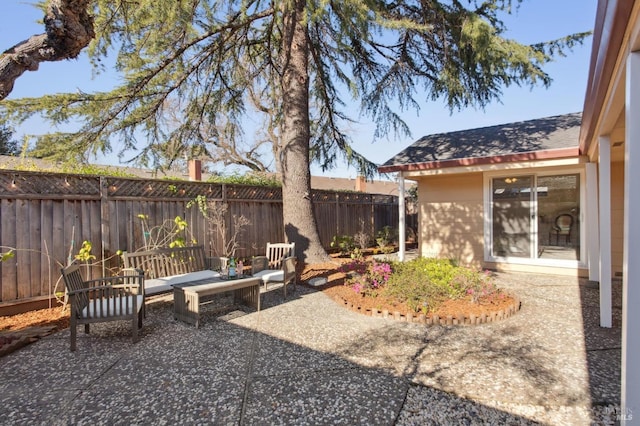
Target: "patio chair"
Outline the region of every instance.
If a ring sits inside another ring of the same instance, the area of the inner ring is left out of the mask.
[[[257,256],[252,259],[252,267],[251,272],[253,276],[258,276],[262,278],[266,290],[269,282],[284,282],[285,276],[282,266],[285,258],[292,257],[295,259],[295,243],[267,243],[266,256]]]
[[[268,259],[268,269],[282,269],[282,265],[283,261],[286,257],[295,257],[295,243],[271,243],[267,242],[266,249],[266,256]]]
[[[550,231],[550,241],[551,239],[551,235],[555,235],[556,245],[558,245],[560,236],[565,236],[565,245],[570,242],[572,226],[573,224],[573,216],[567,213],[559,214],[555,219],[554,224]]]
[[[143,270],[123,270],[123,275],[89,280],[83,280],[78,265],[72,265],[62,269],[62,276],[66,287],[71,309],[70,317],[71,351],[76,351],[77,325],[84,324],[85,333],[89,333],[90,323],[131,320],[133,341],[138,342],[138,329],[142,327],[142,323],[144,308],[144,281]]]
[[[266,261],[262,259],[252,265],[252,275],[255,277],[262,277],[265,288],[266,291],[267,287],[267,283],[283,283],[283,287],[284,297],[287,298],[287,285],[293,284],[295,292],[297,282],[296,275],[296,258],[290,255],[281,261],[281,265],[282,269],[278,270],[268,270],[270,269],[256,270],[255,268],[266,265]]]

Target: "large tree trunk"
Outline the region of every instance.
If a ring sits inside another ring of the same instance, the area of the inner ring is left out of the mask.
[[[16,79],[26,71],[34,71],[38,69],[40,63],[46,61],[57,61],[77,57],[81,50],[86,47],[94,36],[93,19],[88,12],[88,6],[91,0],[51,0],[44,19],[46,34],[35,35],[5,51],[0,57],[0,101],[6,98],[12,90]]]
[[[308,64],[309,53],[306,29],[303,23],[304,18],[305,0],[296,0],[285,3],[284,17],[284,43],[281,57],[282,65],[283,120],[282,143],[280,155],[283,190],[283,212],[285,233],[288,241],[296,243],[296,254],[301,261],[307,263],[325,262],[331,260],[321,244],[312,204],[311,193],[309,159],[310,128],[309,117],[309,87]]]

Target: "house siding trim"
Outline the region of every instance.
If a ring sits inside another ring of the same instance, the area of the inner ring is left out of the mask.
[[[640,179],[640,148],[640,122],[637,118],[640,113],[640,52],[634,52],[629,55],[627,66],[626,97],[625,113],[626,117],[625,142],[625,156],[626,160],[625,173],[624,228],[624,241],[622,319],[621,407],[623,415],[629,413],[637,416],[640,411],[640,365],[637,361],[640,354],[640,333],[637,326],[640,322],[640,311],[637,307],[640,302],[640,287],[637,280],[640,275],[640,228],[637,223],[637,219],[640,215],[640,191],[631,189]],[[633,421],[637,420],[634,416]]]
[[[578,157],[579,155],[579,147],[563,148],[548,150],[533,151],[524,153],[517,153],[498,156],[471,158],[463,158],[459,159],[406,164],[399,164],[387,166],[381,166],[377,169],[382,173],[397,172],[399,171],[410,172],[450,168],[457,167],[466,167],[486,165],[490,165],[529,161],[534,161]]]
[[[623,0],[599,0],[598,5],[597,16],[595,24],[588,82],[583,111],[581,131],[579,137],[581,153],[586,154],[590,149],[590,145],[596,141],[597,129],[600,125],[607,100],[614,89],[612,85],[615,74],[619,72],[623,61],[622,56],[626,54],[624,46],[627,41],[625,37],[630,21],[635,1]]]

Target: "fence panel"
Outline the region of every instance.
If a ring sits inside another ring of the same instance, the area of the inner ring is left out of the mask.
[[[2,170],[0,174],[0,252],[5,253],[11,248],[16,249],[14,257],[0,263],[0,306],[52,297],[55,290],[62,291],[59,268],[74,260],[84,241],[91,242],[96,265],[88,271],[93,278],[117,270],[121,263],[116,254],[118,250],[136,251],[144,246],[147,231],[166,222],[172,224],[177,215],[187,221],[189,231],[184,237],[205,246],[209,255],[223,255],[222,239],[194,205],[188,206],[198,195],[205,196],[208,201],[227,204],[227,242],[233,234],[233,216],[243,216],[250,222],[239,236],[240,249],[236,255],[247,258],[264,253],[267,242],[284,241],[281,189],[213,183],[72,175]],[[321,242],[328,250],[334,235],[352,235],[363,230],[371,235],[386,225],[397,227],[397,198],[357,193],[340,193],[328,191],[313,191],[312,196]]]

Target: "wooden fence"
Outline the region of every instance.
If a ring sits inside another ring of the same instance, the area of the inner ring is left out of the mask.
[[[187,207],[197,196],[205,196],[208,201],[224,202],[228,207],[226,218],[228,233],[232,231],[232,215],[244,215],[250,223],[240,235],[237,256],[248,257],[264,253],[267,242],[284,241],[281,188],[271,188],[198,182],[135,179],[13,171],[0,171],[0,254],[15,247],[14,256],[0,261],[0,305],[49,298],[56,291],[62,290],[59,283],[60,267],[72,261],[85,240],[91,242],[95,266],[88,272],[93,276],[106,273],[106,269],[117,269],[120,261],[117,250],[132,251],[141,249],[145,242],[145,232],[179,216],[188,222],[188,234],[200,244],[204,244],[209,255],[219,255],[222,243],[196,206]],[[372,236],[385,226],[398,227],[398,200],[395,196],[347,192],[313,191],[312,197],[321,240],[326,249],[335,235],[352,235],[362,230]]]

